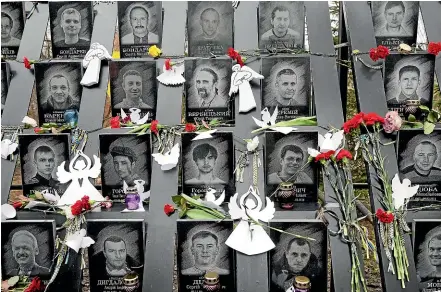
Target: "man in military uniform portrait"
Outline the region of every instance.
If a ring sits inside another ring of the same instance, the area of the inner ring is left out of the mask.
[[[283,147],[280,153],[280,159],[281,171],[272,173],[268,177],[268,184],[279,184],[283,182],[290,182],[308,184],[312,184],[313,182],[311,178],[303,171],[298,172],[303,165],[304,158],[304,154],[301,148],[295,145],[289,144]]]
[[[55,153],[51,147],[44,145],[40,145],[34,152],[33,161],[37,171],[36,175],[25,183],[30,184],[38,185],[41,187],[45,187],[57,189],[59,186],[59,181],[58,181],[52,177],[52,173],[55,167],[56,167],[55,162]]]
[[[82,19],[81,15],[79,11],[73,8],[66,8],[62,13],[60,17],[60,25],[64,33],[64,39],[57,42],[55,42],[55,46],[59,47],[68,46],[87,46],[91,44],[88,40],[80,38],[79,35],[82,25],[81,21]]]
[[[299,105],[299,103],[294,99],[297,89],[298,80],[295,72],[291,69],[283,69],[277,73],[275,86],[276,90],[276,98],[275,102],[278,107],[291,106]]]
[[[272,10],[271,15],[271,22],[272,28],[264,33],[261,38],[262,40],[267,41],[294,41],[295,44],[301,44],[301,35],[297,32],[290,28],[289,29],[290,21],[290,13],[287,7],[281,6],[277,6]]]
[[[410,65],[402,67],[399,71],[399,79],[398,84],[400,88],[400,94],[395,98],[389,99],[388,102],[390,104],[401,104],[406,103],[407,100],[420,100],[416,92],[421,82],[420,77],[420,71],[417,66]]]
[[[200,108],[218,108],[227,107],[228,101],[224,98],[218,94],[218,82],[219,78],[216,72],[210,68],[202,68],[197,74],[195,81],[195,85],[198,95],[199,100],[198,103]]]
[[[225,182],[216,176],[215,177],[214,170],[216,165],[216,161],[218,157],[218,153],[215,147],[207,143],[199,145],[195,147],[192,154],[194,163],[196,164],[198,170],[198,174],[193,178],[185,181],[186,184],[225,184]]]
[[[377,32],[377,36],[412,36],[412,33],[405,29],[402,24],[405,14],[406,10],[404,5],[402,1],[388,1],[384,9],[384,16],[387,23]]]
[[[421,183],[430,181],[437,182],[441,181],[441,169],[435,166],[435,162],[437,161],[438,157],[438,151],[437,147],[433,142],[429,141],[423,141],[415,147],[413,155],[413,159],[414,163],[403,170],[404,177],[410,179],[412,183]]]
[[[110,151],[111,155],[113,159],[113,163],[115,171],[121,180],[117,184],[122,186],[124,181],[130,186],[134,186],[135,182],[133,181],[140,179],[139,174],[135,173],[136,165],[136,154],[131,148],[123,146],[114,146]]]
[[[214,272],[220,275],[225,275],[230,274],[228,270],[216,266],[217,262],[217,257],[219,253],[219,243],[218,236],[211,232],[207,231],[200,231],[193,235],[191,239],[191,243],[190,252],[194,259],[194,266],[188,268],[181,271],[182,275],[203,275],[207,272]]]
[[[47,100],[41,107],[46,111],[50,111],[59,110],[64,111],[68,109],[77,109],[77,111],[79,107],[79,103],[70,95],[70,86],[69,81],[64,75],[60,74],[55,74],[57,75],[52,76],[49,82],[49,91],[50,95]]]
[[[143,102],[142,97],[143,87],[142,82],[143,82],[141,74],[135,70],[128,70],[123,76],[123,81],[122,86],[125,92],[125,96],[123,100],[119,103],[114,106],[114,108],[119,109],[123,108],[124,109],[132,108],[145,109],[152,109],[152,107],[147,104]]]
[[[35,236],[30,232],[25,230],[21,230],[14,233],[12,237],[11,244],[13,256],[14,260],[18,263],[18,268],[12,271],[12,275],[21,276],[43,276],[47,275],[51,272],[48,268],[38,265],[35,258],[39,253],[39,249],[37,240]]]
[[[130,24],[132,28],[132,33],[126,35],[122,37],[121,42],[123,45],[130,44],[151,44],[158,43],[159,39],[158,35],[148,31],[149,17],[149,13],[144,7],[140,6],[135,6],[130,10],[129,15]]]
[[[11,16],[6,13],[2,12],[1,13],[1,45],[5,47],[8,46],[19,46],[20,42],[20,40],[10,35],[13,28],[14,24],[14,22]]]

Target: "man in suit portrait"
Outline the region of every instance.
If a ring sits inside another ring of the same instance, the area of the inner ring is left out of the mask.
[[[152,107],[147,104],[143,102],[142,98],[143,86],[142,82],[143,82],[141,74],[135,70],[128,70],[123,76],[123,81],[122,85],[125,94],[125,98],[119,103],[114,106],[115,109],[121,109],[121,108],[125,109],[129,108],[148,109],[152,109]]]
[[[227,100],[218,94],[218,76],[216,72],[210,68],[202,68],[197,74],[195,84],[196,89],[198,94],[199,100],[198,104],[200,108],[216,108],[227,107]]]
[[[193,160],[196,165],[198,169],[198,175],[195,177],[186,181],[185,184],[225,184],[225,182],[219,178],[215,176],[214,171],[215,166],[218,155],[216,148],[211,145],[207,143],[198,145],[194,148],[193,153]]]
[[[60,19],[60,25],[64,33],[64,39],[54,43],[57,46],[88,46],[91,44],[85,39],[80,38],[79,35],[82,26],[81,19],[81,15],[79,11],[73,8],[66,8],[62,13]]]
[[[136,165],[136,154],[131,148],[123,146],[114,146],[110,151],[111,155],[113,159],[113,163],[115,171],[121,180],[117,184],[122,186],[124,180],[128,186],[134,186],[135,182],[133,181],[140,179],[139,174],[135,173]]]
[[[384,9],[384,15],[386,23],[380,30],[377,34],[379,36],[413,36],[408,30],[404,28],[402,24],[405,14],[405,7],[402,1],[388,1]]]
[[[33,157],[33,161],[37,171],[36,175],[25,183],[28,184],[32,184],[39,185],[39,187],[44,188],[44,187],[58,189],[59,185],[59,181],[58,181],[52,177],[52,173],[55,167],[56,167],[55,162],[55,153],[51,147],[44,145],[40,145],[42,146],[37,147],[34,153]]]
[[[229,274],[229,270],[220,268],[216,266],[216,262],[219,251],[219,242],[218,238],[214,233],[207,231],[200,231],[192,236],[191,241],[191,246],[190,251],[194,259],[194,266],[186,269],[182,270],[182,275],[203,275],[207,272],[215,272],[219,275],[225,275]]]
[[[440,182],[441,180],[441,169],[435,166],[435,162],[437,161],[438,157],[438,151],[437,147],[433,142],[429,141],[423,141],[415,147],[413,158],[414,164],[407,167],[403,170],[403,173],[406,178],[410,179],[412,183],[420,183],[429,181]]]
[[[268,177],[268,184],[279,184],[283,182],[290,182],[308,184],[312,184],[313,182],[311,178],[303,171],[299,171],[302,166],[302,163],[304,159],[304,154],[301,148],[295,145],[291,144],[286,144],[282,149],[280,153],[280,159],[281,171],[272,173]]]
[[[20,42],[20,40],[10,35],[13,28],[14,24],[14,22],[11,16],[6,13],[2,12],[1,13],[1,45],[6,47],[7,46],[19,46]]]
[[[95,266],[94,271],[97,275],[97,280],[104,279],[111,277],[123,277],[127,274],[132,272],[132,271],[136,266],[133,259],[127,253],[127,248],[126,243],[122,237],[112,235],[105,239],[103,245],[103,250],[97,254],[93,256],[93,265]]]
[[[390,104],[402,104],[409,100],[420,100],[420,99],[416,92],[421,82],[420,77],[420,71],[418,67],[412,65],[408,65],[402,67],[399,71],[399,79],[398,84],[400,88],[400,94],[395,98],[389,99],[388,102]]]
[[[40,276],[47,275],[51,272],[48,268],[41,266],[36,263],[35,258],[39,253],[38,243],[36,238],[31,232],[24,230],[20,230],[13,234],[11,243],[13,256],[18,265],[18,269],[13,270],[13,275],[24,276]]]
[[[262,40],[267,41],[294,41],[295,44],[301,44],[301,35],[297,32],[290,28],[289,29],[290,21],[290,14],[288,9],[284,6],[277,6],[272,10],[271,15],[271,22],[272,28],[266,32],[262,36]]]
[[[132,28],[132,33],[126,35],[122,37],[121,42],[123,44],[154,44],[159,42],[159,38],[158,35],[148,31],[149,17],[149,13],[144,7],[140,6],[135,6],[129,11],[129,16],[130,24]]]
[[[298,79],[296,73],[291,69],[287,68],[278,72],[276,76],[275,89],[276,87],[276,97],[274,106],[282,107],[300,105],[294,98],[297,90]]]
[[[57,75],[52,76],[49,82],[49,96],[46,102],[41,107],[46,111],[50,111],[59,110],[64,111],[68,109],[74,109],[79,110],[79,102],[71,96],[70,91],[70,86],[69,81],[64,75],[60,74],[55,74]]]

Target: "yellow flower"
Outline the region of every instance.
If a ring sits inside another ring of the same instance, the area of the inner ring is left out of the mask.
[[[149,55],[155,58],[160,56],[161,54],[162,53],[160,47],[159,49],[156,45],[152,45],[154,46],[149,47]]]

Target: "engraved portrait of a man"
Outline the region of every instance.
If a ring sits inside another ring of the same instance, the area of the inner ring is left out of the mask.
[[[226,275],[230,272],[226,269],[220,268],[216,266],[217,260],[219,253],[219,240],[217,235],[211,232],[202,230],[198,232],[193,235],[191,239],[190,252],[194,259],[194,266],[187,269],[181,271],[182,275],[203,275],[208,271],[215,272],[220,275]]]
[[[52,173],[55,167],[56,167],[55,160],[56,157],[53,149],[46,145],[41,145],[35,149],[33,157],[33,162],[35,167],[37,171],[36,175],[28,180],[25,184],[35,184],[44,187],[48,187],[57,189],[59,186],[59,181],[52,177]]]
[[[63,31],[64,35],[64,39],[57,42],[55,42],[55,46],[73,46],[71,45],[80,46],[87,46],[90,44],[88,40],[79,37],[80,32],[82,25],[82,18],[81,14],[77,9],[73,8],[67,8],[61,13],[60,20],[60,25]]]
[[[1,42],[2,46],[19,46],[20,42],[20,40],[11,35],[11,31],[13,30],[14,22],[11,16],[5,12],[1,12]]]
[[[218,94],[218,82],[219,78],[217,73],[212,69],[207,67],[203,67],[197,74],[195,80],[195,88],[196,88],[199,100],[198,103],[200,108],[212,108],[227,107],[227,100]]]
[[[294,98],[297,88],[297,84],[298,82],[296,73],[291,69],[287,68],[282,70],[277,73],[276,78],[275,88],[277,89],[276,96],[276,105],[280,107],[287,106],[300,105]]]
[[[137,157],[135,152],[131,148],[123,146],[114,146],[110,151],[111,157],[112,155],[114,169],[120,179],[121,180],[117,183],[122,186],[124,181],[130,186],[134,186],[135,182],[133,181],[140,179],[139,175],[135,171],[136,167],[136,163]]]
[[[400,104],[404,103],[408,100],[420,100],[420,99],[416,92],[421,82],[420,77],[421,73],[418,67],[412,65],[408,65],[401,68],[398,73],[398,83],[400,90],[399,95],[395,98],[389,99],[387,103],[394,104]]]
[[[433,266],[434,270],[431,274],[429,274],[427,278],[434,278],[441,279],[441,234],[437,234],[430,239],[428,243],[428,257],[431,265]],[[422,279],[423,281],[426,279]]]
[[[220,22],[220,17],[219,12],[215,9],[211,7],[204,10],[203,10],[200,16],[200,22],[199,22],[202,29],[202,34],[198,36],[197,35],[197,39],[206,40],[210,40],[221,39],[225,37],[218,31],[218,29]]]
[[[405,16],[406,10],[405,6],[402,1],[388,1],[384,8],[384,17],[386,24],[382,27],[380,29],[377,33],[378,36],[412,36],[412,33],[407,30],[402,24],[403,20]]]
[[[226,182],[215,176],[214,171],[216,163],[218,156],[218,152],[215,147],[207,143],[198,145],[194,149],[192,155],[193,160],[197,168],[198,174],[193,178],[185,181],[186,184],[225,184]]]
[[[283,6],[276,6],[271,13],[271,24],[272,28],[264,33],[261,38],[262,40],[267,41],[294,41],[295,44],[301,44],[301,35],[297,32],[289,27],[291,21],[290,16],[290,12],[287,7]]]
[[[138,71],[134,70],[128,70],[123,76],[122,87],[124,91],[125,95],[122,101],[114,106],[115,109],[128,108],[149,109],[153,108],[147,104],[143,102],[142,98],[143,88],[143,84],[142,75]]]
[[[432,181],[441,181],[441,169],[436,166],[435,164],[438,158],[440,149],[431,141],[427,140],[423,141],[416,146],[413,153],[413,164],[403,169],[402,172],[406,178],[410,179],[414,183],[418,183],[422,179],[424,180],[426,178]]]
[[[291,144],[287,144],[281,149],[280,154],[280,162],[281,169],[280,171],[269,174],[268,179],[268,184],[279,184],[283,182],[289,182],[309,184],[313,183],[312,179],[304,172],[300,170],[303,165],[304,158],[304,154],[303,150],[299,147],[295,145]]]
[[[149,24],[149,13],[147,9],[141,6],[134,6],[129,13],[129,22],[132,29],[132,33],[130,33],[122,37],[121,42],[123,44],[147,44],[158,43],[159,39],[158,35],[148,30]]]
[[[71,96],[70,91],[70,84],[68,79],[64,75],[60,74],[56,74],[51,77],[48,84],[49,90],[48,89],[49,96],[46,102],[41,107],[46,111],[61,110],[74,109],[78,109],[79,105],[78,101]]]
[[[39,253],[39,249],[37,240],[35,236],[30,232],[26,230],[19,230],[13,234],[11,242],[12,253],[14,259],[18,265],[18,269],[13,270],[12,273],[13,275],[26,276],[30,276],[45,275],[49,274],[50,270],[48,268],[41,266],[36,263],[36,257]]]

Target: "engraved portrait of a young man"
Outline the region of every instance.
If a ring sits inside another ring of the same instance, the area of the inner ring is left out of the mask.
[[[42,108],[47,111],[60,110],[75,109],[79,109],[79,103],[78,99],[72,98],[70,91],[70,84],[68,79],[65,75],[61,74],[54,74],[49,80],[48,84],[49,90],[48,89],[49,95],[46,102],[42,104]]]
[[[52,175],[56,166],[55,163],[55,153],[53,149],[49,146],[45,145],[41,145],[36,148],[34,152],[33,159],[34,164],[37,171],[35,176],[26,181],[26,184],[34,185],[38,185],[44,187],[58,189],[60,182],[55,178]]]
[[[144,6],[140,5],[134,5],[130,10],[127,16],[130,21],[129,21],[132,32],[125,35],[121,39],[121,44],[127,45],[132,44],[157,44],[159,41],[159,36],[153,32],[148,30],[149,26],[149,22],[151,18],[148,11]]]
[[[18,1],[1,1],[1,49],[2,59],[16,59],[18,51],[21,41],[24,29],[25,22],[24,7],[24,2]]]
[[[208,143],[204,143],[199,145],[194,148],[192,153],[193,161],[197,168],[197,172],[196,176],[192,178],[185,181],[186,184],[225,184],[227,183],[215,175],[214,170],[215,169],[218,156],[218,152],[215,147]]]
[[[377,33],[378,36],[412,36],[413,32],[403,26],[403,21],[406,11],[403,1],[387,1],[387,2],[384,8],[384,17],[386,24],[379,29]]]
[[[291,21],[290,16],[290,12],[286,6],[279,5],[275,7],[271,12],[271,22],[272,28],[261,35],[261,39],[264,41],[292,41],[296,44],[301,44],[301,35],[299,32],[295,31],[289,27]]]
[[[73,8],[67,8],[61,12],[60,21],[59,25],[62,29],[64,34],[64,38],[59,40],[55,42],[55,46],[62,47],[71,46],[75,45],[76,46],[86,46],[90,45],[90,41],[80,37],[80,32],[82,25],[82,18],[80,13],[77,9]]]
[[[1,12],[1,41],[2,47],[5,46],[19,46],[21,40],[11,35],[12,30],[13,32],[14,25],[14,21],[12,17],[7,13],[5,12]]]
[[[298,79],[296,74],[293,69],[284,69],[278,72],[276,76],[276,80],[275,87],[277,89],[275,102],[277,106],[282,107],[286,106],[299,105],[299,104],[294,98],[297,88]]]
[[[136,166],[137,155],[131,148],[123,146],[115,146],[109,150],[112,157],[114,169],[120,179],[116,184],[122,186],[124,181],[129,185],[133,186],[135,184],[134,181],[140,179],[139,175],[135,172]]]
[[[102,251],[94,255],[93,262],[98,265],[94,267],[96,268],[102,276],[97,278],[104,279],[107,277],[122,277],[131,272],[130,266],[132,268],[134,261],[129,254],[128,256],[127,250],[126,243],[124,239],[118,236],[110,236],[105,239],[103,244]]]
[[[124,90],[125,96],[122,101],[114,106],[115,109],[121,109],[121,108],[125,109],[129,108],[148,109],[152,109],[152,107],[147,104],[143,102],[142,98],[143,88],[143,84],[142,75],[138,71],[134,70],[127,70],[123,76],[122,87]]]
[[[421,73],[417,66],[409,65],[402,67],[399,71],[398,76],[398,84],[400,89],[400,93],[397,97],[389,99],[387,103],[394,104],[400,104],[404,103],[409,100],[420,100],[417,94],[417,89],[421,82],[420,77]]]

